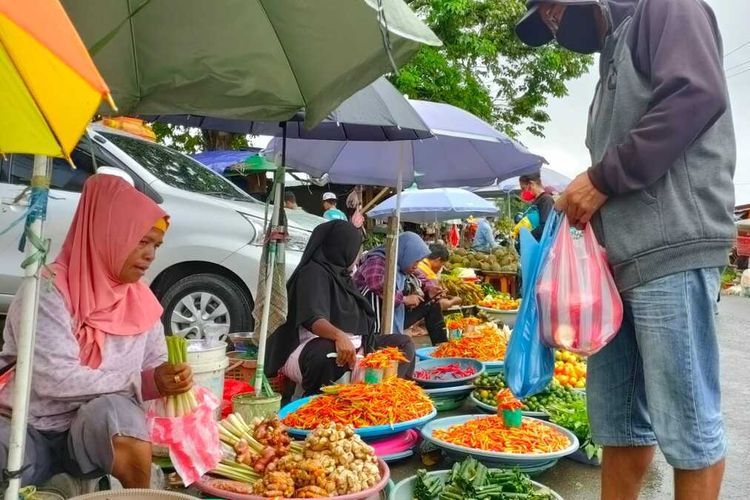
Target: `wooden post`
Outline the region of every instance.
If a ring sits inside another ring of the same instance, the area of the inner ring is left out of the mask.
[[[395,280],[395,276],[392,272],[387,272],[383,290],[383,297],[381,313],[381,334],[389,334],[393,333],[393,309],[386,306],[388,297],[395,297],[395,291],[396,285]],[[397,257],[394,251],[398,230],[398,218],[394,216],[388,217],[388,228],[385,242],[386,256],[386,270],[392,269],[396,264]]]

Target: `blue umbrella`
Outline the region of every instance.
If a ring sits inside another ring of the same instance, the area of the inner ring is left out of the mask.
[[[412,100],[411,104],[435,137],[408,141],[382,142],[336,140],[330,141],[291,139],[287,140],[286,159],[290,167],[318,178],[327,173],[331,181],[336,183],[396,186],[400,175],[405,186],[415,182],[422,188],[456,186],[482,186],[491,184],[497,180],[538,171],[545,160],[531,153],[520,143],[506,136],[479,118],[459,108],[446,104]],[[281,140],[275,137],[264,151],[264,155],[274,157],[280,153]]]
[[[434,137],[407,141],[382,142],[341,140],[312,140],[288,139],[285,143],[275,137],[263,152],[266,157],[275,158],[282,154],[290,167],[318,178],[327,173],[331,182],[349,184],[365,184],[397,187],[395,206],[396,227],[401,213],[402,186],[415,183],[420,187],[479,186],[491,184],[497,180],[536,171],[546,162],[542,157],[532,154],[521,144],[507,137],[479,118],[459,108],[446,104],[421,101],[409,101]],[[393,312],[393,299],[390,295],[385,298],[384,311]],[[388,273],[395,276],[395,265]],[[388,321],[383,321],[384,328],[389,328]]]
[[[192,158],[204,165],[216,173],[222,174],[227,168],[244,161],[248,158],[256,154],[260,150],[257,149],[253,150],[246,150],[242,151],[230,150],[226,150],[206,151],[192,155]]]
[[[446,220],[463,219],[470,216],[493,215],[497,214],[498,210],[494,204],[465,189],[455,188],[439,188],[435,189],[415,190],[406,190],[401,195],[401,220],[414,223],[428,223]],[[393,196],[379,204],[368,212],[369,216],[378,219],[395,215],[397,196]]]

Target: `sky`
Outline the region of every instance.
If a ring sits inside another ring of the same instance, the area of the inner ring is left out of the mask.
[[[737,142],[737,164],[735,178],[735,188],[736,204],[750,203],[750,107],[750,31],[747,26],[750,15],[750,2],[743,0],[707,0],[708,4],[713,8],[720,26],[724,42],[725,60]],[[546,125],[544,139],[528,134],[520,136],[521,141],[533,152],[544,156],[549,163],[549,167],[571,177],[585,170],[590,164],[589,154],[584,144],[588,110],[597,79],[597,64],[594,64],[588,74],[568,84],[569,95],[563,98],[551,100],[547,110],[552,120]]]
[[[750,17],[750,0],[706,0],[715,12],[724,41],[725,65],[727,74],[737,142],[737,163],[735,177],[735,192],[736,204],[750,203],[750,105],[750,31],[748,21]],[[527,133],[521,135],[519,139],[533,152],[546,158],[551,168],[570,177],[582,172],[590,166],[590,158],[584,143],[588,110],[597,80],[597,61],[587,74],[576,80],[568,83],[568,96],[551,100],[547,108],[551,121],[545,126],[544,137],[537,137]],[[264,147],[271,138],[260,136],[253,139],[254,146]]]

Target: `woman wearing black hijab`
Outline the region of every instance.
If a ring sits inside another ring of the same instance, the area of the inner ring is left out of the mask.
[[[411,362],[399,366],[399,376],[410,378],[414,368],[414,345],[410,338],[404,335],[375,336],[376,317],[371,306],[354,285],[351,276],[351,269],[357,259],[362,242],[362,232],[347,221],[334,220],[315,227],[299,265],[287,283],[289,310],[287,320],[269,339],[266,375],[273,376],[280,371],[302,386],[305,395],[318,394],[321,387],[339,379],[355,365],[357,350],[369,352],[375,348],[389,346],[398,347]],[[338,354],[334,359],[327,356],[332,353]]]

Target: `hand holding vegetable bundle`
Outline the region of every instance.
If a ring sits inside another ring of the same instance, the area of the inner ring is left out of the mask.
[[[185,393],[192,388],[193,384],[192,375],[192,371],[189,365],[185,363],[173,364],[168,361],[155,368],[154,375],[155,383],[160,395],[165,397],[170,396],[174,396]]]
[[[166,338],[168,355],[167,363],[172,368],[163,368],[163,364],[156,380],[160,393],[166,396],[166,417],[180,417],[191,414],[198,404],[192,389],[192,373],[187,363],[187,341],[182,337],[172,335]]]

